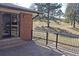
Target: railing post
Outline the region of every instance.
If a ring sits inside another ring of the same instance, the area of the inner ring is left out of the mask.
[[[46,47],[48,44],[48,31],[46,34]]]
[[[58,42],[58,33],[56,33],[56,48],[57,50]]]

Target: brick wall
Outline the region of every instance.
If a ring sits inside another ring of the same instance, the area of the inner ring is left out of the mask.
[[[30,13],[21,13],[20,16],[20,35],[21,39],[26,40],[32,40],[32,34],[31,36],[32,32],[32,14]]]

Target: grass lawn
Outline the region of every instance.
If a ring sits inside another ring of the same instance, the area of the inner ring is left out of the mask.
[[[52,21],[50,22],[50,26],[54,28],[54,27],[57,28],[64,29],[69,32],[74,34],[78,34],[79,32],[74,30],[73,28],[72,30],[70,24],[62,22],[57,23]],[[67,44],[71,44],[74,45],[72,44],[76,45],[79,45],[79,38],[72,38],[59,35],[59,42],[62,42]],[[46,26],[47,25],[46,22],[42,21],[44,22],[38,21],[34,21],[33,24],[33,29],[36,27]],[[45,37],[46,33],[36,31],[35,30],[33,34],[35,37],[44,38],[45,40]],[[54,34],[49,33],[49,40],[53,40],[56,41],[56,35]],[[77,27],[77,29],[78,29],[78,28]],[[74,43],[75,43],[76,44],[74,44]]]
[[[58,39],[58,43],[59,42],[72,45],[77,46],[79,46],[79,38],[72,38],[59,35]],[[34,37],[37,37],[41,39],[45,39],[46,37],[46,33],[38,32],[35,31],[33,34]],[[49,32],[49,40],[56,41],[56,35],[54,34],[50,34]]]

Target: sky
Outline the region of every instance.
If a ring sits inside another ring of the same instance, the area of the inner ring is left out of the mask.
[[[63,5],[61,9],[65,14],[66,6],[67,8],[67,3],[63,3]]]
[[[29,8],[30,7],[32,3],[23,3],[25,4],[19,3],[14,3],[14,4],[18,5]],[[66,6],[68,4],[64,3],[63,4],[63,5],[61,9],[64,13],[65,12]]]
[[[17,5],[18,5],[29,8],[30,6],[34,1],[32,2],[25,2],[28,0],[1,0],[0,3],[13,3]],[[61,9],[62,9],[63,12],[65,12],[66,4],[67,3],[64,3]],[[30,1],[31,0],[29,0],[29,1]]]

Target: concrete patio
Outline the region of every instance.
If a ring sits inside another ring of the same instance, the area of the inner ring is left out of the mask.
[[[53,49],[45,45],[44,44],[45,42],[42,41],[41,43],[37,41],[38,40],[32,40],[34,41],[29,41],[22,45],[10,48],[2,49],[0,49],[0,56],[63,56],[63,54],[54,48]],[[43,42],[43,45],[42,43]]]

